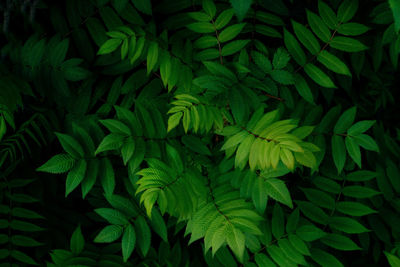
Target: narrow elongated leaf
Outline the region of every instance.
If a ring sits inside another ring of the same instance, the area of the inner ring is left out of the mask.
[[[115,241],[122,235],[123,231],[123,227],[118,225],[109,225],[102,229],[96,237],[95,236],[94,242],[99,243],[110,243]]]
[[[320,69],[314,65],[310,63],[309,63],[304,66],[304,70],[309,77],[315,82],[320,85],[324,87],[331,88],[336,88],[336,87],[330,77],[326,74]]]
[[[121,39],[109,39],[103,44],[102,45],[99,49],[98,53],[96,54],[101,55],[108,54],[114,51],[121,45],[122,41]]]
[[[337,267],[344,267],[344,265],[335,257],[333,255],[326,252],[320,249],[313,249],[315,248],[311,249],[311,255],[312,259],[322,266]]]
[[[348,69],[347,65],[343,63],[340,59],[325,50],[320,52],[317,57],[317,60],[321,63],[327,68],[337,73],[349,76],[351,76],[350,70]]]
[[[128,220],[124,214],[116,210],[108,208],[100,208],[93,210],[111,224],[122,225],[124,225],[128,223]]]
[[[353,137],[346,137],[345,140],[346,150],[347,148],[348,153],[355,163],[361,168],[361,153],[359,145],[356,142]]]
[[[246,15],[252,3],[252,0],[230,0],[230,2],[234,10],[239,21],[242,21]]]
[[[124,262],[127,262],[133,251],[136,243],[136,235],[134,227],[130,224],[128,224],[128,225],[125,229],[122,238],[122,243],[121,241],[122,249],[122,253]]]
[[[337,16],[339,21],[342,22],[346,22],[350,20],[355,14],[357,10],[358,6],[358,0],[344,0],[339,7]]]
[[[75,159],[73,158],[68,154],[59,154],[54,156],[50,159],[44,164],[38,168],[37,167],[37,171],[39,171],[51,173],[64,173],[68,171],[73,167],[75,163]]]
[[[320,17],[314,13],[308,10],[307,11],[307,16],[308,22],[312,30],[317,36],[319,38],[324,42],[329,42],[330,38],[331,38],[331,34],[329,29]]]
[[[269,196],[277,201],[281,202],[281,203],[286,205],[291,208],[293,208],[293,205],[291,197],[289,192],[284,182],[279,179],[275,178],[267,178],[269,179],[265,179],[265,185]]]
[[[357,144],[365,149],[372,151],[379,152],[379,148],[377,144],[373,138],[365,134],[360,134],[353,137],[352,138]]]
[[[342,51],[349,52],[359,52],[368,49],[368,47],[359,41],[355,39],[347,37],[337,36],[335,37],[334,37],[330,43],[331,47]]]
[[[85,243],[85,241],[81,231],[81,227],[79,226],[78,226],[73,233],[70,242],[70,248],[73,254],[78,255],[83,251]]]
[[[62,146],[67,153],[74,157],[78,158],[83,157],[84,153],[84,151],[81,145],[72,137],[68,135],[60,133],[55,133]]]
[[[308,102],[310,103],[314,103],[313,95],[309,86],[305,80],[301,75],[297,74],[295,76],[294,84],[298,93],[302,97]]]
[[[221,43],[229,41],[235,38],[242,30],[245,25],[245,23],[240,23],[242,24],[235,24],[228,27],[221,31],[218,37],[218,38]]]
[[[343,201],[336,203],[336,208],[338,211],[351,216],[364,216],[369,214],[376,213],[376,211],[367,206],[363,204],[358,202]]]
[[[143,255],[147,255],[148,252],[150,248],[151,240],[151,232],[143,216],[139,216],[135,222],[134,227],[135,225],[136,233],[136,238],[137,244],[143,254]]]
[[[329,28],[333,30],[336,29],[337,25],[338,25],[338,21],[337,17],[335,13],[323,0],[319,0],[318,2],[318,6],[319,14],[320,16]]]
[[[304,52],[296,38],[288,31],[284,28],[284,42],[286,47],[288,51],[296,62],[300,65],[302,66],[302,65],[306,64],[307,61],[306,56]]]
[[[209,22],[196,22],[188,25],[186,27],[195,32],[200,33],[211,33],[215,31],[215,29],[213,25]]]
[[[153,70],[157,63],[158,59],[159,50],[158,45],[156,42],[151,42],[149,46],[147,57],[147,74],[148,74]]]
[[[245,248],[245,235],[239,230],[233,227],[232,224],[228,224],[228,231],[226,239],[228,245],[234,253],[238,258],[241,263],[243,260],[243,256]]]
[[[220,13],[215,21],[215,24],[214,24],[217,30],[219,30],[226,26],[231,20],[235,12],[233,9],[226,9]]]
[[[346,154],[347,156],[345,144],[342,136],[334,135],[331,140],[332,148],[332,154],[335,165],[338,171],[338,173],[341,173],[344,167],[344,165],[346,161]]]
[[[356,23],[343,23],[345,24],[341,24],[337,31],[341,34],[349,36],[355,36],[360,35],[368,31],[370,28],[362,24]]]
[[[345,217],[340,217],[334,216],[330,218],[329,223],[330,227],[331,227],[337,230],[342,231],[346,233],[353,234],[357,234],[362,233],[370,231],[361,224],[355,220],[351,218]]]
[[[69,172],[66,181],[66,190],[65,195],[66,197],[81,183],[85,176],[87,167],[87,163],[86,160],[80,159],[77,163],[75,167]]]
[[[250,41],[251,40],[235,40],[231,42],[224,45],[221,52],[222,56],[228,56],[234,54],[238,52],[246,46]]]
[[[293,28],[296,35],[296,36],[300,41],[311,53],[315,55],[319,52],[321,48],[318,41],[310,30],[306,28],[306,27],[295,21],[292,21]]]
[[[313,225],[303,225],[296,230],[296,235],[297,235],[303,240],[307,242],[309,242],[320,239],[321,238],[326,235],[322,230]]]
[[[335,123],[334,132],[336,134],[342,134],[346,132],[353,123],[355,119],[356,112],[357,110],[355,106],[354,107],[347,109],[339,118],[336,124]]]
[[[342,190],[343,195],[351,197],[360,198],[369,198],[377,195],[381,193],[373,189],[367,187],[355,185],[351,185],[353,186],[345,186]]]

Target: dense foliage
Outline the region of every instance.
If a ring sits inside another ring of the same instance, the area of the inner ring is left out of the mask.
[[[399,105],[400,1],[314,0],[177,0],[173,1],[127,0],[7,0],[0,3],[2,18],[0,77],[0,266],[286,266],[400,266],[400,112]]]

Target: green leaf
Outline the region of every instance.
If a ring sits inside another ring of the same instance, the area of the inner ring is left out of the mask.
[[[400,30],[400,4],[398,0],[389,0],[389,5],[392,11],[394,20],[394,24],[396,33],[398,33]]]
[[[331,88],[336,88],[336,87],[330,77],[327,75],[320,69],[314,65],[310,63],[309,63],[304,66],[304,70],[309,77],[315,82],[320,85],[324,87]]]
[[[183,113],[181,112],[177,112],[179,113],[176,113],[170,116],[168,120],[168,127],[167,131],[169,132],[176,127],[179,123],[183,115]]]
[[[219,30],[226,26],[231,20],[235,12],[233,9],[224,9],[226,10],[222,11],[215,21],[214,26],[215,24],[216,29]]]
[[[288,31],[284,28],[284,42],[286,47],[288,51],[296,62],[300,65],[303,66],[307,61],[306,56],[304,52],[296,38]]]
[[[329,28],[333,30],[337,28],[338,22],[336,15],[334,12],[324,1],[320,0],[318,2],[318,6],[319,14],[320,16]]]
[[[216,7],[213,1],[211,0],[203,0],[202,2],[202,6],[207,15],[208,15],[210,19],[214,18],[214,17],[216,13]]]
[[[227,227],[227,233],[226,240],[228,245],[234,253],[241,263],[242,261],[243,263],[243,256],[245,248],[245,235],[239,230],[235,228],[232,224],[228,224]]]
[[[344,267],[344,266],[337,258],[330,254],[320,249],[313,248],[312,250],[311,248],[311,258],[316,262],[322,266],[337,267]]]
[[[88,163],[87,171],[85,175],[85,177],[81,184],[82,198],[84,199],[86,196],[90,191],[94,185],[97,179],[97,176],[99,171],[99,167],[100,163],[99,160],[90,160]]]
[[[159,52],[158,43],[154,42],[151,42],[148,49],[147,60],[147,74],[148,74],[153,70],[156,65],[158,60],[158,56]]]
[[[303,240],[307,242],[309,242],[317,240],[321,238],[326,235],[322,230],[318,228],[313,225],[303,225],[296,230],[296,235],[298,236]]]
[[[123,227],[118,225],[110,225],[105,227],[104,227],[95,238],[94,241],[96,243],[110,243],[115,241],[122,235],[123,231]]]
[[[18,250],[11,250],[10,252],[10,256],[15,259],[21,262],[31,265],[39,265],[35,260],[26,254]]]
[[[129,40],[127,39],[125,39],[122,44],[121,49],[121,60],[124,60],[126,57],[128,53],[129,45]]]
[[[355,36],[360,35],[368,31],[370,28],[362,24],[356,23],[343,23],[345,24],[341,24],[337,31],[341,34],[349,36]]]
[[[171,164],[172,166],[171,167],[179,173],[182,173],[184,169],[184,167],[183,162],[179,153],[174,147],[168,144],[166,144],[166,149],[168,160],[173,164]]]
[[[284,232],[284,224],[285,226],[284,218],[284,214],[282,209],[279,204],[276,203],[274,206],[272,214],[271,225],[272,232],[273,236],[277,239],[279,239],[283,236]]]
[[[147,255],[148,251],[149,251],[151,243],[151,232],[143,216],[139,216],[135,221],[136,236],[136,240],[139,247],[143,255]]]
[[[294,82],[296,89],[300,96],[302,97],[308,102],[313,104],[314,102],[314,100],[313,95],[309,86],[305,80],[301,75],[297,74],[293,77],[295,77]]]
[[[368,215],[374,213],[376,213],[376,211],[365,205],[361,203],[357,202],[345,201],[341,201],[336,204],[336,210],[345,214],[352,216],[363,216]]]
[[[119,134],[115,133],[111,133],[103,138],[103,139],[97,148],[95,152],[95,156],[96,155],[102,152],[112,150],[119,149],[122,145],[126,136]]]
[[[252,0],[230,0],[230,2],[234,10],[239,21],[242,21],[245,17],[252,4]]]
[[[110,132],[115,133],[129,135],[133,134],[131,132],[131,131],[128,126],[123,123],[123,122],[113,119],[107,119],[103,120],[99,120],[99,122],[105,126]]]
[[[128,220],[124,214],[114,209],[106,208],[99,208],[94,210],[95,212],[106,220],[111,224],[120,225],[124,225],[128,223]]]
[[[221,43],[223,43],[231,40],[238,36],[238,35],[242,30],[246,24],[245,23],[241,23],[239,24],[235,24],[228,27],[219,33],[218,38]]]
[[[68,135],[60,133],[55,133],[63,148],[67,153],[76,158],[80,158],[84,156],[84,151],[81,145],[72,137]]]
[[[108,54],[114,51],[121,45],[122,41],[121,39],[109,39],[101,45],[97,54],[100,55]]]
[[[251,40],[235,40],[233,41],[228,43],[223,46],[221,52],[222,56],[228,56],[236,53],[243,49],[250,41]]]
[[[358,198],[369,198],[380,194],[380,192],[370,188],[362,186],[355,185],[353,186],[345,186],[342,190],[342,194],[346,196]]]
[[[195,32],[200,33],[213,33],[215,30],[213,25],[209,22],[196,22],[194,23],[188,24],[186,27]]]
[[[104,191],[106,195],[112,195],[115,187],[115,177],[114,170],[110,161],[108,158],[103,158],[101,163],[102,169],[100,173],[100,180]]]
[[[346,179],[346,180],[351,181],[357,182],[364,181],[368,181],[378,176],[378,173],[376,172],[369,171],[365,170],[362,170],[353,172],[347,174]]]
[[[203,12],[191,12],[187,13],[187,15],[196,20],[200,22],[207,22],[211,21],[211,17],[207,14]]]
[[[279,179],[275,178],[270,178],[263,180],[265,181],[265,185],[269,196],[275,200],[281,202],[281,203],[286,205],[291,208],[293,208],[293,205],[291,197],[289,192],[284,182]]]
[[[357,110],[355,106],[354,107],[347,109],[339,118],[336,124],[335,123],[334,132],[336,134],[342,134],[346,132],[350,127],[353,123],[355,119],[356,113]]]
[[[15,216],[16,217],[32,219],[44,219],[44,217],[38,213],[32,210],[27,209],[19,207],[15,207],[11,209],[11,215]]]
[[[364,44],[357,40],[352,38],[339,36],[335,36],[330,43],[331,47],[342,51],[349,52],[359,52],[368,49],[368,47],[364,45]]]
[[[266,255],[261,253],[257,253],[256,255],[255,253],[255,261],[258,266],[267,267],[274,267],[276,266],[274,262],[267,256]]]
[[[376,121],[374,120],[365,120],[356,123],[350,127],[347,131],[347,134],[350,135],[355,136],[363,133],[373,126],[374,125]]]
[[[353,136],[352,138],[357,144],[365,149],[372,151],[379,152],[379,148],[377,144],[374,139],[367,135],[363,134],[358,134],[360,135]]]
[[[294,234],[289,234],[288,239],[292,246],[303,255],[305,255],[310,256],[311,254],[308,247],[305,242],[296,235]]]
[[[127,165],[128,162],[132,157],[134,153],[135,147],[135,143],[133,138],[130,138],[124,143],[121,149],[121,154],[123,159],[124,165]]]
[[[400,258],[395,255],[392,254],[385,251],[384,252],[384,253],[391,267],[395,267],[400,266]]]
[[[329,42],[330,38],[331,38],[331,34],[329,29],[319,16],[312,12],[306,9],[308,22],[312,30],[317,36],[319,38],[325,43]]]
[[[37,247],[43,245],[43,243],[41,243],[30,237],[22,235],[13,235],[12,237],[11,235],[10,242],[14,245],[24,247]]]
[[[320,52],[317,57],[317,60],[321,63],[327,68],[339,74],[348,75],[346,76],[351,76],[351,73],[346,64],[338,58],[325,50]]]
[[[201,139],[192,135],[186,135],[182,137],[182,143],[190,149],[200,154],[210,156],[211,154],[211,153],[208,147],[203,143]]]
[[[59,154],[54,156],[50,159],[44,164],[35,170],[39,171],[58,174],[60,173],[64,173],[68,171],[73,167],[75,163],[75,159],[70,156],[71,155],[65,154]]]
[[[347,251],[360,250],[361,248],[349,238],[345,236],[337,234],[328,234],[321,239],[321,242],[333,248],[340,250]]]
[[[130,224],[128,224],[124,231],[122,238],[122,243],[121,241],[122,249],[123,261],[126,262],[127,262],[130,256],[131,256],[135,246],[136,240],[136,235],[134,227]]]
[[[353,234],[357,234],[362,233],[370,231],[369,230],[355,220],[351,218],[345,217],[340,217],[334,216],[330,218],[329,223],[330,227],[337,230],[342,231],[346,233]]]
[[[316,55],[321,49],[321,48],[318,41],[315,37],[311,31],[301,24],[297,22],[292,20],[292,23],[294,31],[296,36],[300,41],[311,53],[312,54]]]
[[[286,232],[289,233],[295,232],[295,231],[297,228],[299,220],[300,215],[299,208],[296,208],[289,216],[287,221],[286,228]]]
[[[300,188],[305,194],[308,200],[312,202],[314,204],[324,208],[332,210],[335,206],[335,199],[326,193],[322,192],[322,191],[311,188]]]
[[[313,221],[321,224],[325,224],[329,221],[329,217],[322,209],[315,205],[310,202],[304,201],[296,201],[296,202],[299,206],[302,213],[307,217]]]
[[[152,15],[152,9],[151,0],[135,0],[133,1],[132,1],[135,7],[135,8],[144,13],[148,15]]]
[[[84,179],[87,167],[87,161],[82,159],[77,162],[77,163],[72,170],[68,173],[66,181],[66,188],[65,197],[67,197],[82,181]]]
[[[85,241],[81,231],[81,228],[82,227],[78,226],[73,233],[70,242],[70,248],[71,252],[75,255],[79,255],[83,250],[84,249]]]
[[[279,83],[286,85],[289,85],[294,83],[294,79],[292,73],[288,71],[284,70],[272,70],[272,71],[270,74],[273,79]]]
[[[331,142],[332,146],[332,154],[335,165],[338,171],[338,173],[341,173],[344,167],[346,160],[346,149],[343,137],[336,135],[334,135]]]
[[[345,139],[345,143],[348,153],[355,163],[361,168],[361,153],[359,145],[358,145],[354,139],[354,138],[347,136]]]
[[[346,22],[350,20],[355,14],[357,10],[358,6],[358,0],[346,0],[342,2],[338,9],[338,12],[337,17],[340,22]]]
[[[281,48],[278,48],[274,54],[273,60],[272,64],[273,64],[274,69],[281,69],[285,67],[287,67],[286,66],[290,60],[290,57],[288,53],[284,48],[280,47]]]

